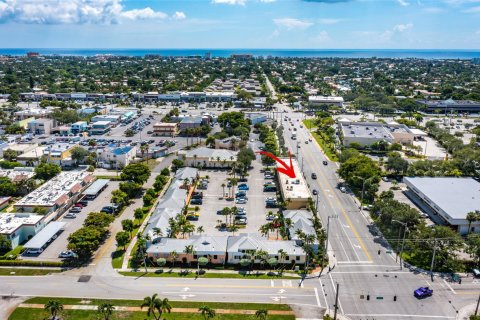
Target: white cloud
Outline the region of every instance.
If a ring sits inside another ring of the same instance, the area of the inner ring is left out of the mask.
[[[277,1],[275,0],[260,0],[260,2],[267,3],[271,3]]]
[[[344,20],[342,19],[326,18],[323,18],[318,20],[320,24],[328,25],[335,24],[339,23],[340,22]]]
[[[288,30],[295,29],[305,29],[313,25],[313,23],[308,21],[292,18],[280,18],[276,19],[273,19],[273,21],[277,26],[285,28]]]
[[[444,9],[437,7],[426,7],[428,8],[424,8],[423,10],[428,13],[439,13],[444,12]]]
[[[323,30],[319,32],[313,39],[314,42],[321,43],[327,42],[331,39],[327,31]]]
[[[240,5],[244,6],[246,2],[246,0],[212,0],[212,3],[217,4],[223,4],[236,5]]]
[[[393,31],[402,32],[403,32],[409,29],[413,28],[413,24],[409,23],[410,24],[403,24],[395,25],[393,29]]]
[[[123,20],[165,19],[168,15],[159,11],[155,11],[149,7],[130,10],[124,10],[121,0],[21,0],[0,0],[0,22],[13,22],[29,24],[108,24],[117,23]]]
[[[186,16],[184,12],[180,12],[178,11],[171,17],[176,20],[181,20],[186,19]]]
[[[398,5],[404,6],[408,6],[411,4],[405,0],[398,0],[396,1],[400,4]]]
[[[472,7],[468,9],[464,10],[464,12],[471,13],[480,13],[480,6],[475,6],[477,7]]]

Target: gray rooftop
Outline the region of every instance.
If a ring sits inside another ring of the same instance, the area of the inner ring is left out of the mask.
[[[107,179],[99,179],[92,183],[91,186],[86,189],[83,193],[86,195],[97,195],[103,187],[104,188],[109,182],[109,180]]]
[[[403,180],[414,187],[426,197],[435,205],[448,214],[452,219],[465,219],[468,212],[480,210],[480,183],[471,178],[437,177],[407,177]]]
[[[50,222],[49,224],[38,233],[24,245],[24,248],[30,248],[35,249],[42,248],[47,242],[50,239],[62,229],[66,224],[65,222]]]
[[[343,124],[341,125],[344,137],[366,137],[378,139],[393,139],[393,138],[389,131],[383,125],[379,124],[356,124],[350,123],[352,124]]]

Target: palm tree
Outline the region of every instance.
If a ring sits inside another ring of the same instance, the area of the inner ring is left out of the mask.
[[[265,223],[267,224],[264,224],[260,226],[259,231],[263,237],[264,236],[267,237],[268,240],[268,236],[270,231],[270,223]]]
[[[193,155],[194,161],[194,167],[196,167],[196,161],[198,156],[195,154]]]
[[[172,260],[172,269],[174,266],[174,264],[178,256],[178,254],[174,249],[171,253],[170,251],[170,256]]]
[[[470,233],[471,231],[471,224],[476,221],[480,220],[480,211],[476,210],[477,211],[468,212],[466,218],[466,219],[469,223],[468,228],[468,232],[466,233]]]
[[[265,309],[260,309],[255,312],[255,317],[260,320],[265,320],[267,319],[268,311]]]
[[[235,224],[234,224],[230,226],[230,232],[231,230],[233,237],[235,234],[235,232],[239,230],[239,227]]]
[[[170,313],[172,308],[171,304],[169,303],[169,299],[167,298],[162,299],[164,300],[160,299],[159,298],[160,302],[159,305],[157,309],[159,312],[159,320],[164,312]]]
[[[221,185],[223,193],[222,194],[222,199],[224,197],[225,193],[225,187],[226,187],[225,183],[221,183],[223,184]]]
[[[108,303],[103,303],[98,306],[98,314],[99,312],[102,316],[103,315],[104,320],[109,320],[111,315],[112,315],[115,308],[112,304]]]
[[[155,237],[159,237],[163,236],[163,233],[161,229],[157,227],[156,227],[152,229],[153,233],[153,234]]]
[[[197,226],[197,233],[201,234],[200,235],[204,232],[205,232],[204,227],[203,226],[199,226],[198,228]]]
[[[279,259],[279,263],[283,263],[281,264],[284,265],[285,260],[288,255],[287,254],[283,249],[279,249],[278,251]]]
[[[192,260],[195,253],[193,245],[186,245],[184,249],[184,253],[187,255],[191,255]],[[189,266],[191,263],[191,258],[189,261]]]
[[[235,187],[238,183],[238,179],[234,178],[233,178],[229,181],[231,182],[232,190],[232,197],[235,197]]]
[[[160,309],[161,300],[162,299],[158,298],[158,294],[153,294],[150,298],[150,296],[145,297],[141,306],[141,309],[146,308],[147,308],[147,315],[149,318],[151,314],[157,320],[159,319],[154,311],[159,310],[160,313],[159,307]]]
[[[210,319],[215,317],[216,313],[214,309],[210,308],[209,306],[203,305],[198,310],[204,318],[206,320]]]
[[[54,320],[57,319],[57,314],[62,311],[63,311],[63,303],[62,305],[59,301],[53,300],[49,300],[44,306],[44,310],[46,310],[50,312],[52,316],[52,317],[50,318]]]

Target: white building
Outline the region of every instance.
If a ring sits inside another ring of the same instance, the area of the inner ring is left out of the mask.
[[[232,163],[236,163],[238,152],[229,150],[221,149],[212,149],[205,147],[201,147],[199,148],[193,149],[186,152],[178,151],[179,158],[183,160],[186,166],[202,166],[208,168],[226,168],[231,167]]]
[[[291,162],[296,175],[296,178],[291,178],[284,174],[278,173],[280,189],[283,199],[287,200],[287,209],[296,209],[307,208],[308,202],[312,196],[298,164],[297,160],[292,159]],[[287,165],[290,163],[290,159],[286,158],[281,158]],[[282,168],[284,167],[277,162],[277,168]]]
[[[436,215],[431,219],[445,225],[449,225],[457,229],[460,234],[467,234],[469,225],[466,217],[469,212],[480,211],[480,183],[472,178],[438,177],[405,177],[403,180],[411,192],[415,195],[414,199],[418,202],[419,206],[426,206]],[[470,226],[470,232],[480,233],[480,221],[475,221]]]
[[[415,136],[407,126],[400,124],[387,124],[376,122],[353,122],[341,121],[339,124],[342,136],[344,146],[348,146],[352,143],[358,143],[361,147],[369,146],[377,142],[384,141],[388,143],[413,144]]]
[[[101,147],[97,147],[96,151],[97,157],[97,164],[99,167],[111,169],[120,169],[126,166],[132,162],[135,158],[138,149],[134,146],[121,146],[113,145],[111,146]]]
[[[45,216],[26,213],[4,213],[0,215],[0,234],[6,236],[11,243],[12,249],[31,238],[45,226],[43,219]]]
[[[309,106],[313,107],[323,105],[332,105],[340,107],[343,107],[344,100],[343,97],[331,96],[309,96],[308,98],[308,102]]]

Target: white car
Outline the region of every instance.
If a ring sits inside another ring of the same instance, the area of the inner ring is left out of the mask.
[[[39,254],[43,252],[43,249],[42,248],[34,249],[36,248],[31,248],[29,249],[24,253],[29,254]]]
[[[71,212],[68,212],[65,216],[65,218],[76,218],[76,214]]]
[[[73,258],[77,257],[77,253],[76,255],[73,251],[69,250],[66,250],[68,251],[64,251],[60,252],[59,257],[60,258]]]
[[[237,198],[236,200],[236,204],[245,204],[247,203],[247,199],[245,198]]]
[[[340,190],[342,193],[346,193],[346,188],[342,186],[341,188],[340,186]]]

